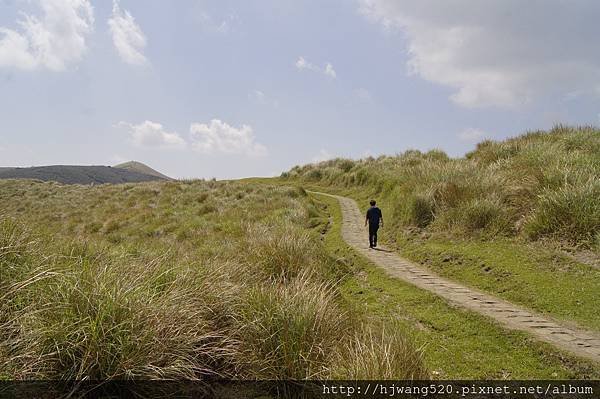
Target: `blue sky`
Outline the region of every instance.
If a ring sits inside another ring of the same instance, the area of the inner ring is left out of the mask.
[[[199,1],[122,0],[118,2],[86,0],[0,0],[0,166],[23,166],[53,164],[111,164],[136,159],[174,177],[228,178],[277,175],[292,166],[336,156],[356,157],[437,148],[459,157],[484,138],[499,139],[558,124],[600,124],[600,26],[600,6],[597,1],[518,0],[315,0]]]

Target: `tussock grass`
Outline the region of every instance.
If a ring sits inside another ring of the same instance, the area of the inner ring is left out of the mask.
[[[424,363],[422,358],[423,352],[414,350],[412,343],[407,340],[403,333],[392,330],[386,330],[384,324],[376,327],[366,327],[354,332],[353,338],[345,343],[342,350],[338,353],[339,359],[336,363],[339,368],[339,374],[347,376],[351,379],[362,380],[372,380],[387,379],[392,380],[429,379],[429,371],[423,367]]]
[[[312,227],[320,226],[323,216],[303,189],[247,185],[229,182],[193,181],[86,187],[22,181],[0,181],[0,377],[20,379],[199,379],[210,377],[249,378],[346,378],[355,374],[337,363],[358,351],[357,333],[363,323],[344,314],[337,286],[345,271],[328,255]],[[384,357],[371,356],[365,362],[379,362],[390,357],[386,371],[396,375],[413,375],[405,370],[424,370],[423,364],[414,362],[419,352],[408,344],[396,347],[397,337],[384,337],[380,344],[387,348]],[[364,364],[374,370],[381,366]]]
[[[256,268],[256,272],[262,274],[267,278],[287,280],[292,279],[307,271],[318,272],[325,260],[313,237],[305,231],[299,231],[289,224],[273,226],[262,224],[249,227],[246,236],[250,238],[247,243],[245,256],[251,266]]]
[[[330,370],[334,351],[344,339],[345,331],[351,330],[350,326],[343,324],[346,320],[339,306],[336,305],[336,291],[332,283],[317,283],[309,273],[304,273],[286,285],[274,282],[269,285],[257,287],[248,294],[244,316],[243,342],[247,347],[251,366],[259,372],[252,377],[264,379],[285,379],[326,378],[331,375]]]
[[[410,223],[418,227],[424,228],[428,226],[433,220],[435,216],[435,205],[433,201],[429,196],[423,195],[415,195],[410,198],[409,213],[410,211],[409,219]]]
[[[546,236],[558,238],[567,238],[574,243],[593,243],[600,232],[600,208],[598,204],[600,197],[600,178],[596,177],[578,185],[567,184],[555,190],[546,189],[540,194],[538,203],[524,226],[525,233],[533,239]]]

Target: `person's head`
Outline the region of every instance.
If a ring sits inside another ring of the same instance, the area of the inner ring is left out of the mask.
[[[370,203],[371,206],[375,206],[376,205],[376,201],[375,200],[371,200]]]

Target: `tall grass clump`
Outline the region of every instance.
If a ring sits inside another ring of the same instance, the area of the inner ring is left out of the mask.
[[[235,340],[227,319],[233,312],[229,309],[235,296],[224,281],[214,274],[175,270],[160,264],[161,259],[149,264],[124,263],[114,264],[106,259],[94,258],[61,259],[53,266],[51,275],[30,285],[14,296],[29,302],[27,310],[16,314],[12,323],[18,326],[19,333],[11,346],[13,366],[17,366],[17,376],[21,378],[81,379],[166,378],[197,378],[204,375],[232,376],[231,365],[235,350]],[[214,286],[219,286],[219,294],[214,293]]]
[[[462,212],[460,213],[462,218],[461,225],[465,227],[468,232],[473,232],[487,230],[497,234],[501,234],[511,228],[506,222],[505,210],[500,202],[487,198],[483,199],[475,199],[465,204],[464,207],[459,208]]]
[[[568,238],[572,244],[591,245],[600,232],[600,179],[592,179],[581,185],[566,185],[556,190],[546,190],[541,193],[537,204],[524,227],[525,232],[533,239],[545,236]]]
[[[434,220],[435,214],[435,206],[431,198],[425,195],[416,195],[411,197],[409,201],[410,217],[410,222],[416,226],[422,228],[426,227]]]
[[[300,231],[287,224],[272,225],[264,224],[250,226],[247,235],[249,239],[245,248],[244,256],[248,263],[256,267],[256,272],[262,274],[267,278],[288,280],[308,271],[313,272],[318,271],[324,262],[317,244],[308,232]]]
[[[4,217],[0,215],[0,287],[6,292],[9,284],[20,276],[27,274],[31,263],[31,255],[29,250],[35,240],[16,220],[8,217]]]
[[[344,324],[345,318],[341,309],[336,302],[336,290],[331,283],[317,281],[307,272],[285,285],[275,282],[253,289],[247,297],[243,313],[243,328],[241,332],[243,345],[249,355],[248,360],[252,369],[257,371],[251,377],[262,379],[307,379],[325,378],[329,376],[334,348],[344,341],[345,331],[350,327]]]
[[[424,366],[422,352],[414,350],[412,345],[401,331],[386,329],[384,325],[375,327],[364,327],[354,332],[351,339],[344,343],[341,351],[337,353],[339,360],[335,362],[338,367],[334,373],[342,378],[348,378],[354,380],[378,380],[385,379],[408,380],[415,379],[420,380],[429,378],[429,373]]]

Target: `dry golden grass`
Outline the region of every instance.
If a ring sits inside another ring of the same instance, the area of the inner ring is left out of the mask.
[[[197,181],[133,184],[93,187],[22,181],[1,181],[0,190],[0,379],[200,379],[210,376],[234,378],[347,378],[358,374],[339,363],[359,354],[365,356],[362,366],[391,375],[422,376],[424,368],[415,349],[406,344],[396,347],[398,337],[383,337],[375,346],[368,342],[361,344],[356,331],[362,327],[343,313],[337,283],[345,272],[329,257],[311,226],[319,225],[321,216],[302,189],[246,185],[228,182]],[[384,354],[367,353],[385,348]],[[383,370],[379,363],[389,358]]]

